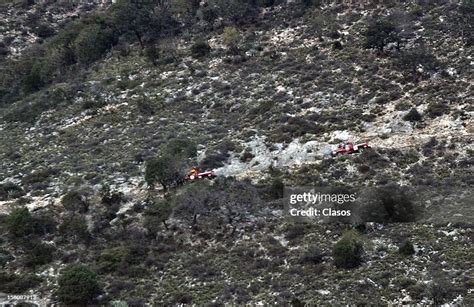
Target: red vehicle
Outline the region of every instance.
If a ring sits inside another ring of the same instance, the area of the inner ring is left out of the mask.
[[[351,142],[347,142],[345,143],[339,144],[337,148],[331,152],[332,157],[333,156],[356,153],[362,151],[363,149],[370,148],[368,142],[360,143],[355,145]]]
[[[190,181],[206,178],[208,179],[212,179],[216,177],[216,176],[212,170],[209,170],[204,172],[200,172],[198,168],[193,167],[191,171],[185,178],[185,180]]]

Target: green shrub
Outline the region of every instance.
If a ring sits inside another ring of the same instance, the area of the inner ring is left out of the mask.
[[[103,185],[100,191],[101,203],[110,206],[115,204],[119,204],[125,201],[123,193],[115,190],[113,190],[107,185]]]
[[[25,195],[25,193],[22,188],[18,185],[11,182],[7,182],[3,184],[0,184],[0,201],[4,201],[6,200],[18,198],[24,195]]]
[[[117,30],[118,34],[126,38],[134,38],[140,45],[141,49],[145,49],[145,43],[156,38],[161,36],[166,30],[168,34],[180,25],[173,18],[170,11],[163,5],[157,5],[157,3],[153,1],[140,1],[140,2],[125,0],[117,0],[111,7],[109,13],[113,24],[113,28]]]
[[[57,296],[61,302],[67,305],[80,305],[89,303],[99,291],[99,286],[96,274],[85,267],[81,265],[75,265],[65,268],[58,280],[58,287]]]
[[[88,208],[88,204],[84,196],[78,191],[70,191],[64,195],[61,201],[62,204],[65,209],[69,211],[82,213],[87,212]]]
[[[180,219],[190,226],[194,226],[204,217],[208,216],[212,209],[217,206],[215,200],[217,201],[217,190],[214,190],[205,183],[207,182],[196,182],[195,184],[183,187],[182,191],[172,199],[173,203],[173,217]],[[166,208],[162,207],[162,210],[167,214]],[[161,206],[166,206],[166,203],[162,203]],[[212,193],[215,193],[215,198],[213,198]]]
[[[417,301],[422,300],[424,296],[425,290],[426,292],[425,286],[426,288],[425,284],[421,283],[415,283],[417,284],[410,285],[406,287],[406,289],[409,293],[412,298]]]
[[[38,90],[44,86],[46,82],[45,79],[43,72],[43,65],[41,62],[37,62],[32,65],[31,69],[28,74],[23,80],[23,90],[27,93],[33,92]]]
[[[243,152],[240,157],[240,161],[245,163],[248,162],[254,158],[254,156],[252,152],[251,148],[247,147]]]
[[[305,7],[314,6],[318,7],[321,6],[322,2],[322,0],[303,0],[301,1],[302,3]]]
[[[369,190],[364,193],[361,198],[362,202],[360,216],[364,222],[377,222],[381,223],[400,222],[412,222],[416,220],[416,213],[414,205],[406,191],[406,188],[393,184],[388,184],[388,185]]]
[[[71,65],[77,63],[77,59],[76,55],[74,51],[74,42],[83,28],[84,28],[85,24],[80,21],[75,21],[69,23],[55,36],[48,42],[48,46],[50,50],[49,56],[58,64],[58,68],[62,69],[66,68]]]
[[[172,6],[173,10],[181,15],[183,15],[188,18],[193,18],[198,10],[200,6],[200,1],[198,0],[177,0],[173,1]]]
[[[453,299],[455,296],[455,292],[452,285],[451,281],[447,278],[445,273],[441,272],[436,272],[433,277],[433,281],[429,285],[427,291],[428,297],[433,300],[433,305],[438,306],[448,302],[449,299]]]
[[[209,208],[219,208],[219,214],[221,214],[229,224],[233,226],[233,231],[235,231],[238,224],[249,214],[256,209],[256,206],[259,202],[259,195],[257,190],[250,182],[244,181],[239,181],[232,179],[225,179],[217,181],[213,185],[218,191],[211,193],[211,197],[209,202],[204,205]]]
[[[4,42],[0,42],[0,57],[3,57],[9,54],[10,52],[8,47],[6,46]]]
[[[41,213],[37,213],[35,217],[34,216],[35,232],[36,234],[41,235],[53,233],[55,232],[57,225],[57,224],[54,218],[50,212],[44,212],[44,211]]]
[[[103,28],[97,24],[90,24],[83,29],[77,37],[74,42],[74,52],[78,60],[82,63],[89,64],[94,62],[99,59],[113,46],[115,38],[114,39],[113,32],[109,29]]]
[[[405,276],[396,276],[392,281],[393,284],[399,286],[400,288],[407,289],[407,288],[416,284],[416,280],[409,278]]]
[[[197,149],[195,144],[192,142],[188,140],[184,139],[173,139],[167,143],[163,151],[164,154],[172,156],[176,156],[184,158],[191,158],[196,157],[197,153]]]
[[[103,107],[107,104],[105,100],[100,97],[93,97],[84,100],[81,106],[83,110],[95,110]]]
[[[293,240],[299,237],[303,237],[306,233],[306,229],[305,225],[300,223],[295,223],[297,224],[290,224],[287,228],[286,232],[285,233],[285,238],[289,240]]]
[[[232,1],[224,0],[212,0],[208,1],[208,5],[205,9],[203,13],[205,21],[212,22],[218,17],[221,17],[225,20],[231,23],[236,24],[243,24],[248,23],[254,21],[258,14],[258,9],[255,5],[254,6],[255,2],[243,0],[236,0]]]
[[[307,133],[311,133],[318,134],[324,131],[324,127],[313,122],[300,117],[290,117],[285,125],[279,127],[279,131],[278,135],[282,136],[283,135],[288,135],[292,138],[295,138],[303,136]]]
[[[206,40],[202,39],[197,39],[193,44],[191,47],[191,53],[194,58],[199,58],[207,56],[210,53],[211,49],[211,48]]]
[[[149,186],[153,186],[157,183],[161,184],[163,187],[165,189],[174,184],[180,183],[183,179],[183,162],[182,158],[167,154],[150,160],[146,162],[145,176],[145,180]]]
[[[46,244],[40,243],[36,243],[28,251],[25,258],[24,262],[27,267],[33,267],[33,268],[37,266],[42,265],[49,263],[53,260],[53,254],[55,251],[54,247]]]
[[[28,290],[34,288],[39,285],[42,280],[37,276],[33,274],[24,275],[10,274],[4,272],[0,272],[0,292],[12,294],[23,294]]]
[[[466,47],[471,47],[474,43],[474,27],[472,21],[474,14],[474,2],[471,0],[462,0],[458,8],[458,13],[456,17],[453,17],[456,19],[455,23],[457,24],[457,28],[461,31],[462,37]]]
[[[279,199],[283,198],[284,194],[284,188],[285,188],[284,184],[282,180],[278,178],[274,179],[273,179],[271,183],[268,191],[268,195],[269,195],[271,199]]]
[[[134,79],[134,80],[127,78],[123,78],[123,79],[117,82],[117,88],[118,88],[123,91],[128,90],[126,89],[131,90],[137,87],[142,82],[138,79]]]
[[[41,92],[19,101],[12,106],[4,116],[5,120],[12,122],[20,122],[31,123],[35,122],[42,113],[57,107],[61,104],[69,103],[72,99],[71,91],[63,91],[60,89],[56,88],[51,90]]]
[[[304,252],[300,260],[302,263],[306,263],[317,264],[322,262],[324,255],[320,249],[317,245],[310,245]]]
[[[408,113],[404,115],[403,119],[407,121],[413,122],[420,121],[422,118],[421,114],[420,114],[416,108],[412,108]]]
[[[395,106],[395,110],[400,111],[405,111],[409,109],[410,109],[411,104],[405,101],[404,101],[397,103]]]
[[[0,249],[0,268],[5,268],[5,267],[10,261],[15,259],[15,258],[11,253],[4,249]]]
[[[415,250],[413,244],[408,240],[406,240],[399,246],[398,251],[400,254],[409,256],[414,254],[415,252]]]
[[[155,45],[151,45],[151,46],[146,47],[144,51],[144,54],[147,60],[150,61],[155,67],[158,63],[158,61],[160,57],[161,53],[160,49]]]
[[[383,18],[379,18],[374,20],[369,23],[365,34],[366,38],[365,48],[373,48],[377,49],[381,52],[383,52],[385,47],[390,43],[400,43],[399,33],[395,25],[390,21]]]
[[[117,247],[115,248],[110,248],[103,251],[100,255],[98,259],[98,266],[100,272],[109,273],[117,272],[122,266],[127,265],[126,261],[129,256],[128,250],[124,247]]]
[[[340,268],[352,268],[356,267],[360,265],[362,261],[363,249],[363,244],[359,234],[355,231],[350,231],[345,233],[341,239],[336,243],[333,249],[333,256],[335,265]]]
[[[230,52],[234,54],[238,54],[239,50],[240,34],[238,30],[234,27],[226,27],[225,29],[224,27],[223,37],[223,41],[224,45],[228,47]]]
[[[210,152],[206,152],[206,155],[202,161],[201,160],[200,166],[205,169],[212,169],[224,166],[224,162],[228,159],[229,155],[227,153],[217,152],[212,151]]]
[[[258,103],[260,104],[256,107],[255,108],[252,113],[257,115],[258,114],[264,114],[269,111],[275,106],[275,102],[272,100],[265,100],[265,101]]]
[[[417,69],[421,66],[425,72],[433,72],[437,70],[441,64],[440,63],[430,50],[423,46],[419,46],[410,50],[405,51],[399,54],[396,62],[400,68],[406,70],[412,74],[417,74]]]
[[[33,30],[33,31],[38,37],[45,38],[49,37],[55,34],[55,30],[50,26],[47,24],[43,23],[39,23]]]
[[[7,226],[9,233],[15,237],[25,237],[31,235],[35,233],[35,220],[31,215],[27,208],[15,208],[10,214],[7,218]]]
[[[168,229],[166,222],[170,216],[173,210],[172,203],[164,199],[156,199],[149,201],[148,206],[144,213],[145,218],[144,223],[144,227],[152,233],[157,233],[160,229],[161,225]]]
[[[48,168],[46,169],[42,169],[32,172],[29,174],[25,175],[22,179],[22,184],[25,185],[31,185],[37,183],[44,183],[49,177],[53,175],[58,174],[58,171],[54,169]]]
[[[154,116],[152,115],[156,114],[156,108],[155,104],[149,99],[144,97],[143,98],[138,100],[137,103],[137,109],[141,115],[148,116]]]
[[[59,233],[64,236],[76,240],[84,240],[89,239],[90,235],[86,221],[82,217],[78,216],[72,216],[65,218],[59,227]]]
[[[440,103],[435,103],[433,102],[429,104],[426,110],[426,114],[431,118],[435,118],[441,116],[450,112],[450,109],[448,105],[444,103],[438,102]]]
[[[126,275],[133,274],[139,270],[136,266],[137,265],[143,262],[147,254],[147,248],[142,245],[135,245],[131,244],[133,245],[127,247],[123,246],[110,248],[103,250],[97,260],[97,264],[101,273],[112,273]],[[131,267],[135,266],[134,268]]]
[[[358,166],[358,171],[363,174],[366,173],[367,173],[372,169],[367,165],[363,164],[363,165]]]

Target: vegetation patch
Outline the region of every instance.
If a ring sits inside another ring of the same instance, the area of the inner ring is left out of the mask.
[[[339,268],[352,268],[356,267],[360,265],[362,261],[362,256],[364,251],[362,239],[358,233],[354,231],[351,231],[344,234],[340,240],[334,245],[332,253],[334,260],[334,264]]]

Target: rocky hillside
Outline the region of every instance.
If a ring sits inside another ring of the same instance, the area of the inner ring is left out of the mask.
[[[420,303],[431,304],[472,302],[472,262],[467,255],[472,254],[473,119],[473,2],[407,1],[394,4],[344,5],[329,1],[184,1],[134,2],[68,5],[57,2],[2,1],[0,133],[0,267],[0,292],[17,294],[30,293],[49,301],[66,304],[197,304],[252,303],[379,304]],[[357,203],[358,219],[299,223],[288,219],[282,190],[304,185],[362,192],[367,187],[389,189],[389,201],[378,193],[366,195],[378,205],[375,215],[367,215],[370,201]],[[216,181],[179,186],[173,181],[193,165],[215,170]],[[330,157],[330,153],[340,141],[368,141],[372,148],[359,154]],[[89,274],[91,282],[84,286],[84,297],[75,297],[67,278],[67,274]],[[166,157],[176,172],[164,179],[152,170],[153,161]],[[355,245],[355,261],[340,265],[337,244]],[[171,188],[164,192],[160,183],[166,183]]]

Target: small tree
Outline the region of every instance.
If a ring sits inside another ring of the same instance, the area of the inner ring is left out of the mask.
[[[168,226],[166,222],[169,218],[171,214],[173,209],[172,205],[170,201],[165,199],[154,199],[149,201],[148,208],[144,213],[145,217],[144,226],[146,228],[153,233],[158,233],[161,223],[166,230],[168,230]]]
[[[158,21],[153,14],[153,3],[148,1],[146,5],[141,5],[137,2],[125,0],[118,0],[112,7],[112,13],[114,21],[114,25],[120,34],[135,36],[140,45],[141,49],[145,49],[144,36],[155,26],[157,26]]]
[[[117,32],[121,35],[135,37],[139,43],[142,50],[145,48],[145,44],[147,40],[153,41],[155,39],[178,26],[177,22],[172,17],[165,2],[166,1],[140,1],[118,0],[112,7],[112,16],[113,24]]]
[[[38,90],[45,85],[46,81],[44,80],[43,71],[43,66],[41,62],[37,62],[32,65],[30,72],[27,75],[23,80],[23,90],[28,93],[33,92]]]
[[[226,27],[225,29],[224,27],[223,39],[223,43],[228,47],[230,52],[233,54],[238,54],[239,52],[239,46],[238,46],[240,39],[240,34],[238,30],[234,27]]]
[[[97,259],[97,264],[100,274],[108,273],[137,277],[136,274],[143,274],[143,270],[138,266],[143,263],[148,253],[148,248],[146,245],[138,243],[130,243],[128,242],[126,246],[121,246],[104,249]]]
[[[161,54],[159,47],[153,44],[145,48],[144,53],[146,58],[155,66],[157,65]]]
[[[285,188],[284,184],[282,180],[278,178],[277,178],[273,180],[272,181],[270,185],[268,193],[271,198],[274,199],[278,199],[283,198],[284,194],[284,188]]]
[[[100,191],[101,203],[110,206],[114,205],[119,204],[125,201],[123,193],[115,190],[112,190],[109,185],[106,184],[102,186]]]
[[[368,27],[365,34],[366,38],[366,48],[376,48],[379,52],[383,52],[386,46],[391,43],[399,43],[400,40],[399,35],[397,28],[393,23],[386,19],[379,18],[369,23]]]
[[[241,181],[224,181],[219,185],[219,190],[216,194],[215,198],[217,202],[216,206],[220,208],[220,210],[225,216],[229,225],[233,227],[232,234],[234,233],[239,223],[243,221],[245,217],[249,214],[252,209],[259,200],[259,196],[257,190],[249,183]]]
[[[196,156],[197,151],[195,145],[187,140],[179,139],[174,139],[167,144],[162,151],[162,153],[159,157],[149,160],[146,165],[145,176],[145,181],[152,187],[157,183],[161,184],[165,190],[171,185],[180,183],[183,179],[183,170],[188,159]]]
[[[200,217],[207,216],[212,210],[215,204],[215,199],[219,196],[214,196],[211,188],[204,183],[198,183],[185,187],[173,200],[175,209],[174,210],[174,216],[185,221],[192,226],[196,226]]]
[[[361,201],[360,216],[363,222],[377,222],[381,223],[404,222],[412,222],[416,220],[416,214],[414,205],[404,187],[401,187],[395,184],[390,184],[373,189],[369,189],[362,193],[360,199]]]
[[[415,76],[420,68],[427,73],[436,71],[440,65],[439,61],[436,58],[425,46],[420,46],[412,49],[401,53],[398,57],[397,62],[398,66],[403,69]]]
[[[207,56],[210,53],[211,49],[207,41],[201,38],[195,41],[191,47],[191,53],[194,58],[199,58]]]
[[[74,52],[78,60],[83,63],[88,64],[93,62],[101,58],[114,44],[115,39],[113,33],[110,29],[104,28],[97,24],[91,24],[83,29],[77,37],[74,42]]]
[[[68,211],[84,213],[88,210],[88,204],[84,197],[83,196],[79,191],[70,191],[64,195],[61,201],[61,202],[65,209],[69,210]]]
[[[9,274],[6,272],[0,271],[0,292],[15,294],[24,294],[28,290],[37,287],[41,283],[42,279],[34,274],[27,274],[21,275],[13,274]]]
[[[301,262],[306,263],[316,264],[321,263],[324,257],[324,253],[321,250],[317,245],[311,245],[307,247],[300,259]]]
[[[183,165],[182,161],[180,157],[176,157],[169,155],[165,155],[149,160],[146,164],[145,177],[145,181],[152,187],[157,183],[161,184],[165,190],[171,185],[178,183],[183,179],[183,175],[182,171]]]
[[[72,239],[71,241],[85,240],[89,239],[90,235],[86,221],[82,218],[78,216],[68,216],[59,227],[59,233],[64,236]]]
[[[0,184],[0,201],[4,201],[10,199],[14,199],[23,196],[25,193],[23,189],[18,185],[11,182],[7,182],[3,184]]]
[[[46,264],[52,261],[53,259],[53,254],[55,250],[53,246],[41,243],[37,243],[33,245],[31,249],[29,249],[28,253],[25,258],[25,265],[28,267],[33,267],[33,268],[40,265]]]
[[[51,36],[55,34],[55,30],[52,27],[45,23],[39,23],[33,30],[33,32],[41,38],[46,38]]]
[[[67,305],[81,305],[89,303],[99,291],[99,286],[96,274],[85,267],[81,265],[74,265],[66,268],[62,273],[58,280],[58,284],[59,288],[57,294],[60,301]]]
[[[412,108],[408,113],[404,115],[403,119],[407,121],[413,122],[420,121],[422,118],[421,114],[420,114],[416,108]]]
[[[333,249],[333,255],[334,261],[336,266],[340,268],[353,268],[359,266],[362,260],[363,248],[363,244],[359,234],[355,231],[350,231],[345,233],[341,239],[336,243]]]
[[[400,254],[409,256],[414,254],[415,252],[414,246],[413,245],[409,240],[405,240],[399,247],[398,251]]]
[[[7,218],[7,227],[10,234],[16,237],[25,237],[30,235],[35,232],[35,223],[34,219],[31,215],[27,208],[18,208],[13,210]]]

